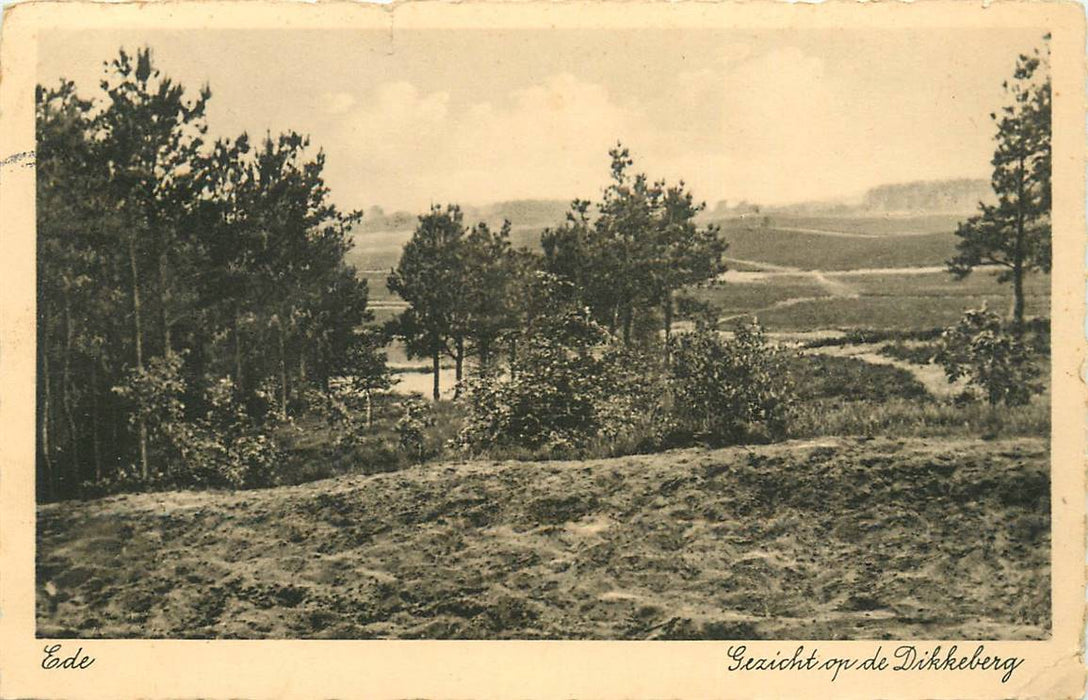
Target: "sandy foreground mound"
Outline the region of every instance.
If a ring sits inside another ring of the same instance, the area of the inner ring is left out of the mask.
[[[483,462],[428,464],[397,473],[342,477],[300,486],[237,493],[181,492],[133,495],[38,508],[38,630],[40,637],[697,639],[1046,638],[1050,628],[1049,460],[1046,440],[866,440],[845,438],[723,450],[693,450],[584,462]]]

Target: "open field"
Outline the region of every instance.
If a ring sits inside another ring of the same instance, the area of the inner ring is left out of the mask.
[[[725,320],[756,313],[769,330],[800,331],[827,328],[919,328],[952,324],[966,309],[986,303],[1002,310],[1010,303],[1010,287],[996,283],[996,270],[979,269],[960,282],[944,271],[945,261],[954,253],[957,216],[869,217],[770,216],[770,226],[764,229],[761,216],[722,220],[723,236],[729,243],[726,281],[689,290],[690,296],[716,304]],[[411,231],[359,233],[349,258],[368,282],[378,321],[389,319],[400,309],[397,298],[384,286],[389,269],[395,265]],[[1028,314],[1046,316],[1049,305],[1049,275],[1030,275],[1027,280]],[[538,244],[539,227],[514,227],[513,244],[533,248]]]
[[[773,227],[763,228],[756,223],[730,221],[724,226],[722,235],[729,243],[728,256],[809,270],[845,270],[858,268],[921,267],[941,265],[954,254],[956,238],[951,231],[913,235],[860,237],[852,236],[836,236],[780,229]]]
[[[796,331],[837,328],[922,329],[949,326],[956,322],[968,308],[978,308],[985,301],[991,309],[1004,313],[1011,302],[1011,294],[974,296],[970,295],[939,297],[928,296],[920,297],[908,295],[818,299],[760,311],[756,314],[765,328],[781,331],[791,330]],[[1033,296],[1026,299],[1026,312],[1028,316],[1047,316],[1049,312],[1049,297]]]
[[[1049,635],[1049,491],[1047,441],[1039,439],[941,441],[836,438],[749,448],[683,451],[589,462],[482,462],[430,464],[396,473],[344,477],[293,487],[238,493],[181,492],[122,496],[39,508],[39,586],[56,592],[39,596],[38,634],[53,637],[609,638],[642,639],[766,638],[1039,639]]]
[[[940,215],[908,217],[786,217],[773,214],[769,228],[762,225],[762,217],[734,218],[715,221],[722,227],[723,236],[730,244],[727,256],[756,262],[783,265],[808,270],[844,270],[860,268],[941,266],[954,252],[956,223],[963,217]],[[397,262],[404,244],[411,238],[411,230],[354,233],[354,247],[346,257],[358,270],[379,276],[381,280]],[[512,246],[538,250],[541,226],[514,226],[511,235]],[[743,269],[743,265],[731,264],[735,269]]]
[[[952,214],[864,216],[802,215],[772,213],[766,214],[772,228],[799,229],[874,236],[897,236],[954,231],[965,216]],[[753,215],[717,220],[724,228],[730,229],[745,225],[757,225],[764,219],[764,215]]]
[[[920,329],[951,325],[969,308],[978,308],[984,301],[990,308],[1003,313],[1011,303],[1011,287],[997,282],[995,269],[979,269],[962,280],[957,280],[947,272],[934,268],[901,269],[824,272],[782,271],[741,271],[726,273],[725,282],[704,286],[688,291],[689,295],[718,306],[725,320],[741,315],[755,315],[771,331],[800,331],[849,328]],[[1028,315],[1049,316],[1050,275],[1034,274],[1027,277],[1025,283],[1026,306]]]
[[[346,261],[361,271],[381,271],[382,278],[397,265],[404,245],[412,237],[413,229],[367,232],[352,232],[353,247],[346,256]],[[510,236],[511,244],[515,249],[523,247],[538,249],[542,227],[531,225],[525,226],[513,225]],[[466,221],[465,225],[470,227],[476,222]]]

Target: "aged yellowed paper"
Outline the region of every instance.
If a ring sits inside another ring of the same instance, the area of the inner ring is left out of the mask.
[[[1084,694],[1084,18],[1080,5],[1059,2],[773,3],[255,3],[25,3],[6,9],[0,46],[0,311],[0,698],[225,697],[753,697],[1068,698]]]

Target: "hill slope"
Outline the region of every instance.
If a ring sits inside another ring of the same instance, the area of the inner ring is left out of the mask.
[[[985,442],[841,439],[711,451],[697,450],[587,462],[476,462],[427,465],[400,472],[252,492],[147,494],[42,506],[38,522],[39,590],[39,636],[117,637],[368,638],[1044,638],[1049,632],[1049,490],[1047,442],[1039,438]]]

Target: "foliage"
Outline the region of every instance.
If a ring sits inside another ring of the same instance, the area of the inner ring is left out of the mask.
[[[902,341],[896,341],[881,346],[878,351],[882,355],[890,358],[921,365],[929,364],[933,359],[936,352],[935,346],[930,343],[924,343],[908,345]]]
[[[149,481],[171,468],[184,481],[179,449],[201,454],[214,478],[232,484],[260,482],[254,470],[273,450],[248,429],[228,439],[229,430],[219,422],[205,434],[198,424],[217,408],[219,381],[229,377],[233,403],[256,423],[287,420],[309,390],[341,373],[362,325],[370,321],[367,286],[343,260],[350,243],[346,233],[359,216],[334,207],[323,178],[324,153],[312,153],[308,138],[292,131],[251,144],[247,135],[206,143],[206,111],[212,92],[205,86],[192,96],[156,68],[150,50],[122,51],[106,64],[99,91],[84,99],[70,81],[37,89],[38,402],[37,463],[43,498],[74,496],[82,485],[130,483],[133,463],[137,481]],[[375,349],[362,373],[380,381],[385,361]],[[183,426],[194,431],[188,439],[175,435]],[[210,439],[207,450],[192,445]]]
[[[632,160],[628,150],[620,144],[610,151],[612,182],[597,205],[598,217],[591,221],[589,201],[574,200],[565,225],[542,232],[541,242],[545,255],[545,269],[575,284],[582,304],[590,309],[594,319],[614,333],[621,333],[625,344],[630,344],[636,316],[660,307],[665,335],[670,333],[674,307],[673,294],[683,287],[714,278],[725,269],[721,259],[727,247],[715,226],[697,227],[693,220],[706,206],[696,203],[683,182],[671,187],[664,181],[650,181],[645,174],[631,175]]]
[[[526,289],[524,326],[516,336],[517,353],[504,376],[494,371],[469,380],[466,404],[466,423],[459,438],[462,445],[474,452],[496,448],[523,448],[541,455],[577,455],[592,446],[606,454],[615,448],[627,451],[652,438],[659,422],[662,391],[656,385],[660,372],[653,359],[616,343],[605,328],[592,319],[590,310],[578,305],[575,285],[548,273],[537,273]]]
[[[523,340],[517,357],[511,364],[508,378],[493,374],[485,375],[469,381],[466,425],[461,434],[461,442],[473,450],[489,447],[517,445],[532,449],[543,448],[556,452],[570,451],[585,446],[599,434],[603,426],[599,407],[610,393],[604,382],[603,363],[591,350],[605,341],[605,333],[583,313],[559,313],[547,324],[556,331],[534,333]]]
[[[386,280],[389,290],[408,302],[409,306],[392,325],[394,334],[404,339],[411,356],[431,357],[434,378],[432,394],[436,402],[440,397],[439,374],[440,355],[448,355],[456,361],[456,382],[462,379],[464,361],[468,352],[475,350],[482,368],[489,365],[498,339],[515,323],[515,310],[512,304],[518,257],[510,247],[510,225],[508,221],[496,232],[482,222],[467,230],[459,206],[450,205],[444,210],[436,206],[428,213],[419,217],[419,223],[410,240],[405,244],[398,264]]]
[[[1020,334],[1006,329],[998,315],[983,308],[966,312],[958,324],[947,329],[939,340],[935,361],[943,367],[950,382],[966,377],[970,385],[982,391],[991,407],[1002,403],[1012,407],[1029,403],[1032,396],[1042,390],[1042,386],[1037,380],[1040,374],[1036,353]]]
[[[995,137],[997,145],[993,158],[992,188],[997,197],[997,204],[980,204],[980,213],[961,224],[958,229],[957,255],[947,262],[950,270],[961,279],[982,263],[1004,267],[998,281],[1013,283],[1014,299],[1011,316],[1018,325],[1024,321],[1023,277],[1032,270],[1051,271],[1051,89],[1047,46],[1045,54],[1035,49],[1032,55],[1020,55],[1011,81],[1003,84],[1010,103],[1000,112],[991,115],[997,126]]]
[[[676,336],[671,349],[670,382],[674,398],[674,409],[681,425],[698,438],[719,442],[735,442],[759,432],[772,439],[781,438],[785,433],[789,413],[794,403],[794,388],[787,371],[787,351],[768,343],[757,321],[738,326],[732,338],[725,339],[715,332],[706,329]]]
[[[399,439],[401,448],[414,456],[418,462],[422,462],[424,457],[425,438],[425,430],[434,424],[435,420],[431,408],[424,402],[417,399],[410,399],[404,402],[404,414],[394,427]]]
[[[145,369],[132,371],[113,391],[134,406],[129,421],[135,426],[141,419],[148,428],[156,469],[148,476],[152,482],[176,486],[228,486],[237,488],[268,485],[277,456],[276,446],[268,436],[254,428],[244,408],[235,399],[235,387],[229,378],[207,379],[201,403],[203,412],[195,416],[187,415],[185,400],[186,384],[182,377],[183,355],[176,353],[151,359]]]

